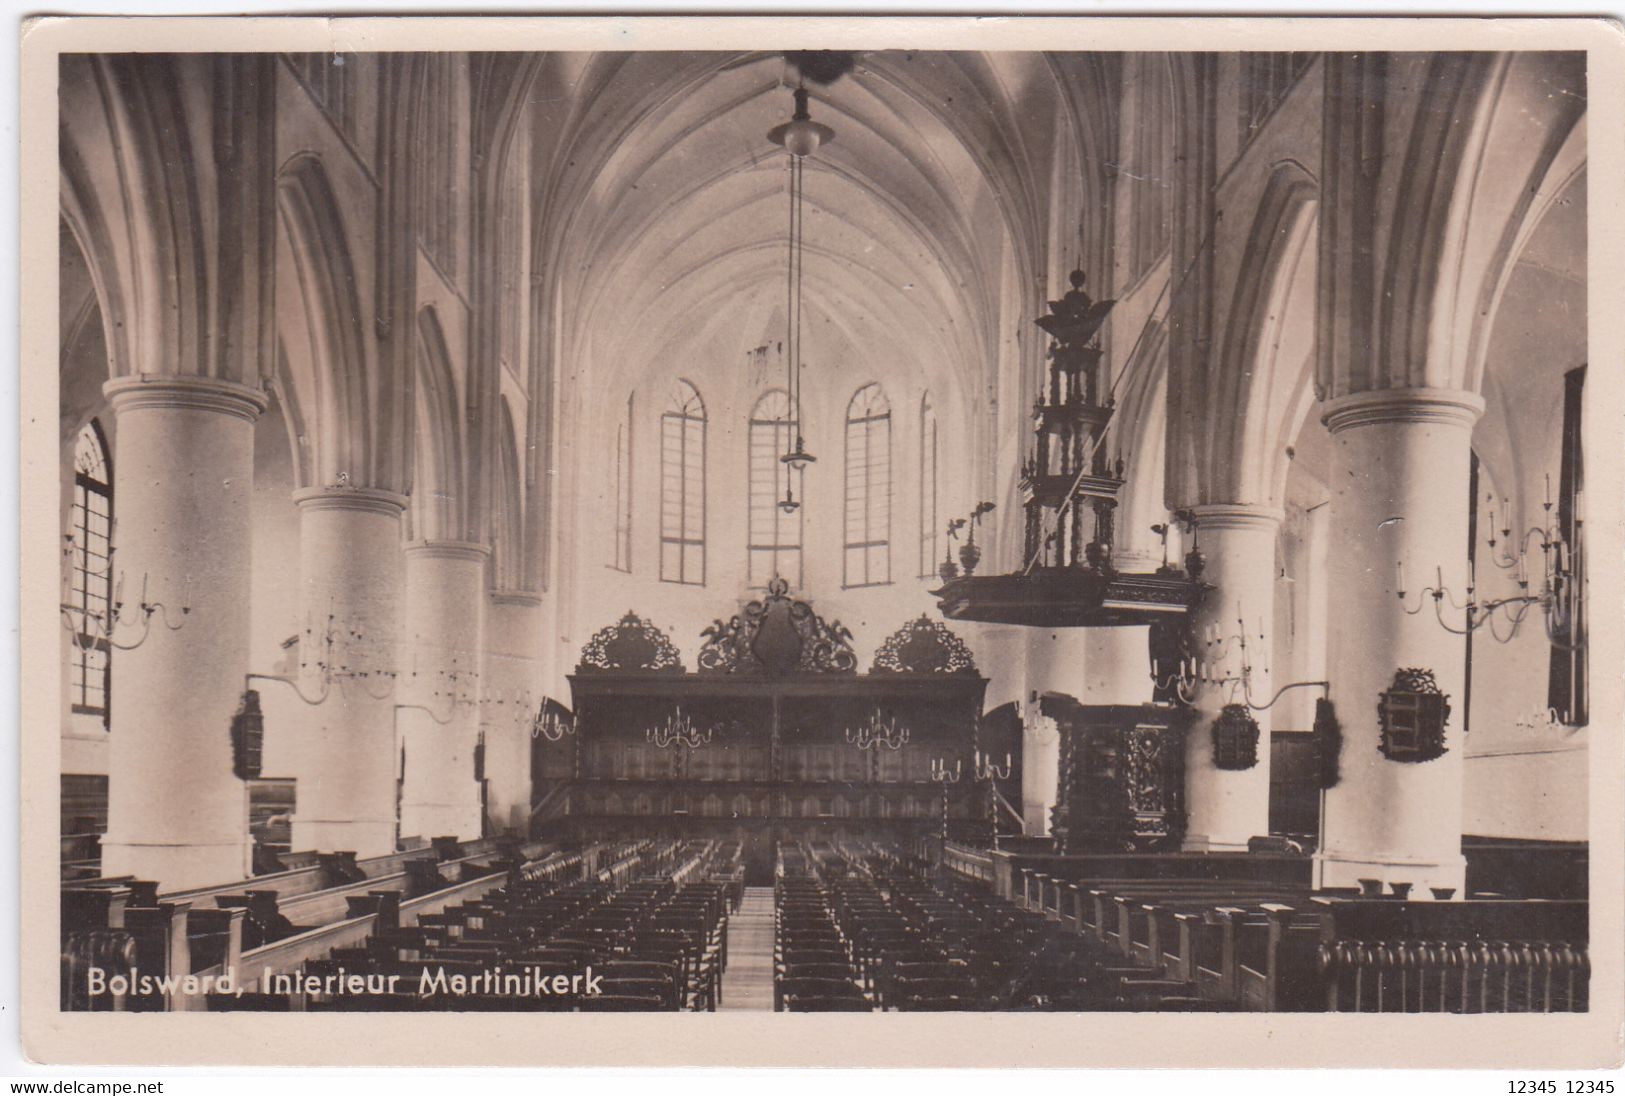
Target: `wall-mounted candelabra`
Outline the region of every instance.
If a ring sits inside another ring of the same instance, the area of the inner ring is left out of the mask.
[[[1500,644],[1514,639],[1532,608],[1540,609],[1548,641],[1567,652],[1579,646],[1573,639],[1573,622],[1583,596],[1575,566],[1575,547],[1553,514],[1550,479],[1547,475],[1542,524],[1529,526],[1519,537],[1513,534],[1509,500],[1503,498],[1498,523],[1493,495],[1488,497],[1488,558],[1495,570],[1513,573],[1518,592],[1501,598],[1481,598],[1475,561],[1469,559],[1464,601],[1445,585],[1441,567],[1436,567],[1435,584],[1420,590],[1415,607],[1409,606],[1404,561],[1398,561],[1396,594],[1408,616],[1422,613],[1430,597],[1440,626],[1454,635],[1485,631]],[[1539,586],[1533,588],[1529,562],[1533,545],[1538,547],[1541,557]],[[1576,493],[1571,518],[1574,542],[1583,528],[1580,496]],[[1444,615],[1445,601],[1462,614],[1459,624]]]
[[[554,744],[576,731],[576,722],[572,714],[560,704],[550,698],[546,697],[531,723],[531,738],[539,737]]]
[[[715,726],[701,728],[678,704],[663,722],[646,729],[646,740],[661,749],[677,747],[692,749],[703,747],[711,742],[716,730]]]
[[[1244,704],[1254,712],[1271,709],[1287,691],[1302,688],[1320,688],[1328,696],[1330,683],[1326,681],[1292,682],[1277,689],[1266,702],[1258,703],[1252,692],[1255,673],[1266,677],[1269,672],[1265,629],[1261,618],[1251,648],[1242,610],[1238,603],[1235,632],[1226,636],[1217,624],[1209,624],[1197,643],[1188,644],[1177,654],[1153,659],[1151,676],[1158,693],[1169,693],[1180,703],[1191,707],[1210,688],[1228,688],[1230,702]],[[1254,666],[1252,647],[1265,651],[1262,664]],[[1236,656],[1237,669],[1228,669],[1232,654]]]
[[[984,801],[987,820],[990,827],[992,847],[996,850],[1000,848],[1000,835],[999,816],[1001,808],[1021,825],[1022,819],[1005,798],[997,786],[998,781],[1009,779],[1013,770],[1012,757],[1007,751],[1002,765],[994,762],[991,755],[977,749],[973,758],[973,775],[978,782],[984,785],[985,793]]]
[[[994,762],[991,754],[985,754],[979,750],[974,753],[973,766],[975,778],[979,781],[1007,780],[1010,776],[1012,771],[1012,755],[1007,752],[1002,766]]]
[[[933,758],[930,765],[930,778],[941,786],[941,838],[945,846],[949,833],[948,825],[949,813],[949,785],[958,783],[963,776],[962,761],[956,760],[950,770],[945,759]]]
[[[448,666],[429,671],[422,671],[417,668],[415,655],[412,668],[398,678],[402,684],[416,684],[419,689],[428,689],[424,702],[396,703],[396,710],[414,710],[424,712],[439,725],[449,725],[455,720],[459,708],[478,708],[481,704],[480,672],[464,663],[459,655],[451,655]]]
[[[124,595],[125,575],[120,572],[114,581],[110,602],[102,610],[93,610],[76,600],[73,578],[76,572],[83,573],[86,598],[92,584],[106,584],[114,573],[115,548],[109,545],[105,565],[94,572],[88,565],[89,553],[79,546],[73,533],[64,535],[64,569],[60,607],[62,625],[81,651],[104,645],[116,650],[133,650],[148,640],[155,616],[169,631],[178,631],[185,627],[191,611],[188,582],[183,584],[178,621],[172,618],[169,605],[149,597],[149,574],[142,573],[140,598],[133,608],[127,606]],[[123,643],[118,638],[121,630],[134,637]]]
[[[905,726],[900,725],[894,714],[888,718],[877,708],[872,711],[866,723],[845,729],[846,741],[863,750],[872,750],[882,747],[892,750],[900,750],[909,740],[911,731]]]
[[[283,644],[292,658],[279,664],[275,672],[245,674],[245,684],[256,680],[280,682],[290,687],[303,703],[314,706],[326,702],[336,685],[342,690],[353,684],[375,700],[386,700],[394,688],[396,671],[364,665],[359,655],[365,648],[368,639],[363,628],[340,623],[331,611],[319,629],[311,623]],[[314,694],[307,694],[306,685],[314,687]]]

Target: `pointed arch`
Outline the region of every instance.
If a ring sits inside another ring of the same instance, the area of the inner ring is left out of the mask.
[[[708,420],[704,402],[697,388],[689,380],[680,378],[674,387],[661,423],[661,544],[660,581],[689,585],[704,585],[706,572],[706,435]]]
[[[283,164],[277,175],[277,204],[297,278],[308,343],[309,360],[320,365],[309,371],[316,385],[316,449],[311,462],[316,483],[334,483],[346,476],[351,483],[374,485],[376,469],[371,458],[371,429],[362,305],[357,286],[357,273],[347,227],[325,167],[315,154],[298,153]]]
[[[1290,422],[1278,404],[1299,402],[1309,386],[1315,305],[1315,235],[1319,198],[1318,181],[1306,167],[1292,160],[1275,164],[1254,214],[1220,346],[1219,366],[1205,421],[1205,454],[1196,461],[1198,496],[1183,502],[1270,503],[1285,466],[1284,445],[1294,436],[1302,415]]]
[[[789,395],[784,388],[771,388],[758,398],[748,418],[748,494],[747,571],[750,586],[764,589],[773,577],[783,577],[796,589],[803,587],[803,507],[787,512],[779,503],[791,495],[798,500],[803,499],[802,470],[779,459],[791,450],[801,425],[792,419]]]
[[[465,503],[462,490],[463,444],[459,424],[457,390],[444,333],[435,309],[427,305],[417,313],[416,420],[411,497],[414,540],[459,540]]]
[[[113,478],[111,453],[100,422],[92,418],[79,432],[73,452],[74,483],[68,537],[71,553],[70,614],[82,627],[72,636],[69,683],[72,712],[101,717],[104,729],[109,726],[111,649],[108,636],[92,622],[107,617],[113,602]]]
[[[62,219],[82,256],[89,274],[108,352],[109,377],[128,375],[134,371],[130,361],[127,288],[122,275],[106,218],[87,175],[83,157],[78,147],[79,127],[66,125],[61,128],[60,146]]]
[[[843,562],[843,585],[847,588],[890,584],[891,580],[891,505],[892,501],[891,406],[879,382],[870,382],[857,388],[848,404],[845,423],[845,526]]]

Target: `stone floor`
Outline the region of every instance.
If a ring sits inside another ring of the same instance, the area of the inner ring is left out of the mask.
[[[769,887],[747,887],[739,912],[729,917],[727,966],[723,976],[721,1009],[772,1011],[773,1007],[774,911],[773,889]]]

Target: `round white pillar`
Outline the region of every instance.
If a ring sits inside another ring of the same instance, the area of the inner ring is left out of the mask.
[[[1022,796],[1024,831],[1027,836],[1049,835],[1059,788],[1059,769],[1062,732],[1054,719],[1043,714],[1041,697],[1050,692],[1077,697],[1084,658],[1086,634],[1080,629],[1024,629],[1025,661],[1024,680],[1027,702],[1023,707]]]
[[[1138,705],[1153,701],[1153,683],[1149,669],[1149,629],[1145,626],[1115,626],[1088,629],[1083,632],[1082,688],[1078,696],[1083,705]]]
[[[253,469],[253,423],[268,401],[259,390],[204,377],[117,378],[103,388],[117,416],[116,451],[118,518],[116,561],[126,620],[138,621],[142,597],[165,606],[151,617],[143,643],[112,654],[109,831],[102,844],[104,873],[157,880],[164,892],[245,878],[250,874],[246,784],[234,775],[229,728],[243,692],[250,640],[248,611],[251,554],[250,499]],[[129,644],[142,634],[138,628],[120,628],[116,641]]]
[[[530,768],[532,723],[547,692],[542,674],[541,598],[532,594],[501,591],[491,593],[486,626],[486,661],[482,679],[485,702],[485,770],[489,791],[489,814],[498,827],[522,834],[528,831],[531,790]]]
[[[1148,668],[1147,629],[1143,627],[1111,627],[1029,630],[1026,680],[1029,700],[1023,707],[1023,751],[1022,788],[1025,832],[1031,836],[1048,834],[1059,793],[1062,736],[1056,721],[1042,713],[1042,694],[1052,692],[1068,696],[1085,706],[1148,704],[1153,696]]]
[[[1466,866],[1461,851],[1464,742],[1461,731],[1465,670],[1464,638],[1442,628],[1429,596],[1416,616],[1408,614],[1396,596],[1399,563],[1405,566],[1406,605],[1415,609],[1422,589],[1442,581],[1459,603],[1465,597],[1471,429],[1485,406],[1478,395],[1456,390],[1402,389],[1355,394],[1331,402],[1323,419],[1332,434],[1334,448],[1329,565],[1330,681],[1343,736],[1340,783],[1327,792],[1316,881],[1323,886],[1354,886],[1360,878],[1414,884],[1413,897],[1427,898],[1430,887],[1454,888],[1461,897]],[[1380,753],[1379,699],[1401,667],[1430,669],[1452,705],[1442,757],[1419,763],[1393,761]],[[1443,611],[1454,627],[1462,627],[1462,614],[1445,602]]]
[[[1053,809],[1057,798],[1061,733],[1055,719],[1043,714],[1038,704],[1030,704],[1027,709],[1023,722],[1022,788],[1023,830],[1026,836],[1044,836],[1050,833]]]
[[[300,567],[303,616],[301,689],[309,696],[323,688],[317,663],[329,660],[324,637],[332,632],[331,666],[326,700],[305,710],[290,840],[293,850],[350,851],[361,857],[382,856],[396,849],[396,754],[395,716],[398,685],[388,674],[396,669],[401,571],[401,517],[406,500],[400,495],[373,489],[332,487],[301,490],[293,495],[300,513]]]
[[[397,723],[405,753],[405,772],[401,796],[401,830],[402,836],[476,838],[482,833],[481,788],[475,780],[474,754],[480,730],[480,674],[484,606],[486,601],[485,566],[489,551],[484,545],[461,542],[416,542],[405,548],[403,647]]]
[[[1239,678],[1245,658],[1250,670],[1250,696],[1255,703],[1266,704],[1273,692],[1271,673],[1276,540],[1283,513],[1267,507],[1237,504],[1205,504],[1191,508],[1197,524],[1196,538],[1206,565],[1201,579],[1214,587],[1194,617],[1196,648],[1204,660],[1217,659],[1206,668],[1209,676]],[[1246,770],[1222,770],[1214,764],[1212,725],[1225,705],[1247,701],[1241,686],[1206,684],[1195,702],[1196,713],[1186,737],[1186,834],[1183,847],[1188,851],[1245,851],[1250,837],[1269,834],[1270,712],[1250,712],[1260,728],[1257,764]],[[1246,656],[1239,647],[1245,634]]]

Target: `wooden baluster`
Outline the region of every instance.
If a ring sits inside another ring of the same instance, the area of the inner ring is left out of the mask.
[[[1502,995],[1503,999],[1502,1011],[1507,1012],[1514,1011],[1512,988],[1515,969],[1522,966],[1524,950],[1521,946],[1503,941],[1500,945],[1501,951],[1501,959],[1504,965]]]

